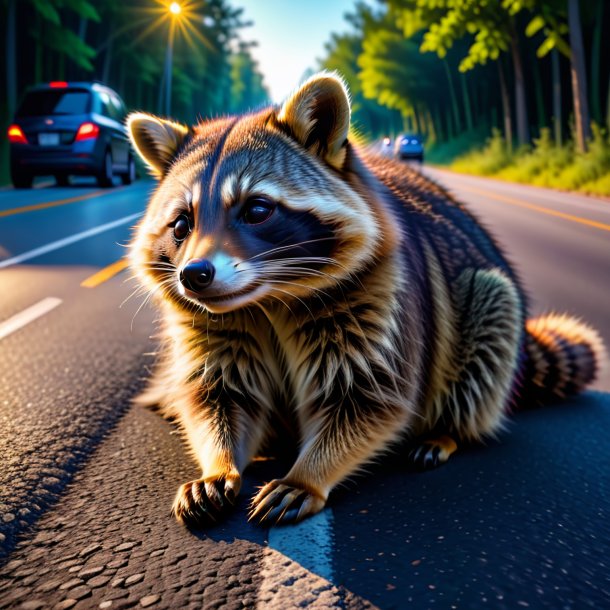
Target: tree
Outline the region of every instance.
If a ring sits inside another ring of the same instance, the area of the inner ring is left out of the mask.
[[[268,92],[263,82],[263,78],[258,68],[257,64],[250,53],[251,44],[241,43],[238,52],[232,55],[229,60],[231,68],[230,72],[231,82],[230,90],[231,94],[230,112],[239,113],[259,107],[268,102],[269,98]]]
[[[567,16],[565,0],[539,0],[533,6],[535,15],[526,28],[526,34],[531,37],[540,31],[544,32],[544,39],[537,52],[538,57],[543,57],[552,50],[556,49],[570,60],[572,92],[576,130],[577,147],[582,152],[587,150],[587,142],[591,136],[590,120],[587,95],[585,60],[580,14],[580,8],[578,0],[567,0]],[[569,44],[565,39],[565,34],[569,34]],[[558,84],[554,82],[554,88],[559,88]],[[557,72],[555,67],[554,74],[556,79]],[[597,26],[601,29],[601,23]]]
[[[571,52],[571,75],[576,125],[577,146],[581,152],[585,152],[587,148],[587,142],[591,137],[591,132],[587,93],[584,47],[583,45],[579,4],[578,0],[568,0],[568,15]]]
[[[352,124],[360,135],[372,137],[386,136],[402,130],[403,124],[400,112],[379,103],[375,95],[368,97],[364,95],[362,81],[360,77],[362,70],[359,64],[359,59],[363,52],[364,39],[378,26],[378,19],[369,6],[363,3],[358,3],[354,12],[346,16],[347,21],[351,24],[353,31],[345,34],[332,34],[331,39],[325,46],[327,54],[319,67],[340,73],[349,85],[352,104]]]
[[[406,36],[412,36],[414,31],[425,31],[420,50],[434,52],[442,59],[457,41],[466,38],[471,39],[471,43],[459,66],[461,72],[472,70],[475,66],[484,64],[489,60],[497,60],[502,53],[510,53],[514,72],[517,133],[519,144],[529,143],[529,128],[524,75],[516,17],[520,10],[534,0],[506,0],[483,3],[477,0],[438,0],[431,2],[424,0],[389,0],[388,4],[396,17]],[[505,113],[505,125],[509,124]]]

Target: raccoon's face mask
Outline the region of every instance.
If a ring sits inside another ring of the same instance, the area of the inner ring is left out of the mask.
[[[285,302],[321,292],[359,270],[370,259],[379,230],[375,214],[360,194],[344,179],[350,114],[349,98],[341,79],[325,72],[309,80],[288,99],[280,110],[272,109],[249,115],[207,121],[191,129],[179,124],[140,113],[132,114],[127,122],[134,147],[160,182],[132,245],[132,260],[141,277],[157,286],[174,301],[185,306],[200,305],[213,312],[225,312],[269,299]]]

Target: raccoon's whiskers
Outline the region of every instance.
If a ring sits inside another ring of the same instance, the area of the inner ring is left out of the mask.
[[[135,287],[135,288],[122,302],[119,306],[119,308],[122,308],[129,300],[135,296],[139,296],[144,294],[148,291],[147,290],[146,288],[140,285],[139,285]]]
[[[131,321],[130,328],[131,332],[133,332],[133,326],[135,319],[144,306],[150,301],[153,296],[164,289],[169,286],[173,283],[173,277],[167,277],[151,290],[149,290],[146,296],[136,311]]]
[[[286,250],[291,249],[297,248],[306,244],[316,243],[318,242],[332,240],[335,238],[333,237],[326,237],[324,238],[320,238],[309,240],[302,241],[294,244],[289,244],[284,246],[280,246],[273,248],[257,254],[241,262],[248,262],[266,255],[273,254]]]
[[[291,293],[287,291],[274,286],[274,290],[276,290],[285,294],[297,300],[306,308],[310,315],[313,320],[315,321],[316,319],[313,313],[307,304],[304,300]]]
[[[148,293],[136,311],[131,321],[130,328],[130,332],[133,332],[133,325],[136,317],[141,310],[155,293],[159,290],[160,286],[156,286],[153,290],[148,291]]]

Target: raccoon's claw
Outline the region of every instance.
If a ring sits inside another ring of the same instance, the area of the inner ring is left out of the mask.
[[[457,449],[457,444],[454,439],[447,435],[435,439],[426,440],[417,445],[408,453],[407,458],[411,465],[420,470],[427,470],[435,468],[445,463],[449,458]]]
[[[178,521],[190,528],[208,527],[219,522],[233,506],[240,486],[240,480],[238,476],[228,476],[224,478],[213,478],[193,480],[180,486],[174,501],[172,511]]]
[[[309,490],[281,480],[273,480],[262,488],[252,501],[252,508],[248,521],[258,520],[259,524],[272,525],[295,523],[320,511],[325,505],[325,499]]]

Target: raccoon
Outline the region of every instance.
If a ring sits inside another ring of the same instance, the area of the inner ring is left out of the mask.
[[[494,240],[469,211],[442,188],[402,163],[374,156],[349,141],[350,97],[340,76],[322,72],[304,83],[283,105],[240,116],[211,119],[192,127],[138,112],[127,118],[132,143],[159,182],[130,246],[131,266],[160,309],[160,351],[153,375],[139,403],[155,407],[177,422],[201,470],[201,477],[180,486],[173,505],[174,516],[190,527],[216,524],[236,502],[243,471],[268,438],[287,421],[294,421],[298,455],[286,475],[263,486],[253,499],[250,518],[266,524],[297,522],[323,509],[332,488],[407,436],[413,449],[404,458],[421,469],[444,464],[461,443],[478,441],[501,430],[509,411],[528,401],[543,402],[579,391],[594,379],[603,355],[602,341],[593,329],[576,319],[554,314],[528,320],[525,294],[517,275]]]

